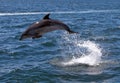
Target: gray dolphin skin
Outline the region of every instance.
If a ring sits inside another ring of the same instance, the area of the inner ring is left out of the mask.
[[[68,26],[60,21],[49,18],[49,15],[51,14],[48,14],[44,16],[42,20],[33,24],[24,32],[23,33],[20,38],[20,40],[22,40],[28,38],[32,38],[33,39],[42,37],[42,35],[48,32],[50,32],[56,30],[65,30],[70,33],[76,33],[78,32],[71,31]]]

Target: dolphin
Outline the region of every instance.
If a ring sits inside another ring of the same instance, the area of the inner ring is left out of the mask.
[[[51,14],[46,14],[43,18],[43,19],[38,22],[33,23],[28,29],[23,32],[19,40],[22,40],[28,38],[32,38],[33,39],[42,37],[42,35],[48,32],[50,32],[56,30],[65,30],[70,33],[78,33],[71,30],[70,29],[67,25],[62,22],[58,20],[56,20],[49,18],[49,15]]]

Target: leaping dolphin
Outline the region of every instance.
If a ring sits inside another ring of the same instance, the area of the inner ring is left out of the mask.
[[[65,30],[69,32],[70,33],[76,33],[78,32],[71,31],[69,27],[65,24],[60,21],[49,18],[49,15],[51,14],[48,14],[44,16],[42,20],[33,24],[24,32],[23,33],[20,38],[20,40],[28,38],[32,38],[33,39],[42,37],[42,35],[48,32],[50,32],[56,30]]]

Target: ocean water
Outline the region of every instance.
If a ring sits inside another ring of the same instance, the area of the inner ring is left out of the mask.
[[[120,83],[120,4],[119,0],[61,0],[0,0],[0,83]],[[54,31],[46,34],[41,38],[33,40],[32,39],[28,39],[21,41],[19,39],[23,31],[24,31],[33,23],[42,19],[45,14],[51,13],[50,18],[59,20],[67,24],[70,28],[70,29],[80,33],[78,34],[69,34],[65,31]]]

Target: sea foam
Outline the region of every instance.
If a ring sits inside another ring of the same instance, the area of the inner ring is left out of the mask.
[[[81,44],[79,43],[76,45],[80,48],[84,48],[83,47],[87,48],[87,51],[90,52],[86,54],[83,52],[84,53],[80,56],[78,57],[72,56],[74,57],[70,60],[66,62],[62,62],[63,65],[67,66],[79,64],[86,64],[92,66],[100,65],[99,64],[101,60],[101,56],[102,56],[101,50],[98,46],[98,45],[90,41],[85,41]]]
[[[64,52],[63,50],[62,55],[68,56],[69,58],[69,54],[71,57],[71,55],[73,56],[69,59],[61,61],[60,64],[63,66],[71,66],[76,65],[83,64],[91,66],[95,66],[100,64],[101,63],[102,51],[102,50],[99,46],[99,45],[92,41],[88,40],[82,40],[75,35],[70,36],[66,35],[68,36],[63,36],[63,40],[64,39],[61,44],[64,44],[64,48],[62,45]]]

